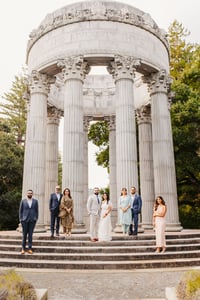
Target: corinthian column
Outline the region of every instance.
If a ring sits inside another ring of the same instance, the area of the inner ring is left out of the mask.
[[[151,116],[151,112],[150,105],[146,105],[148,106],[144,106],[137,110],[137,121],[138,125],[139,143],[139,158],[140,180],[140,186],[142,201],[143,201],[142,208],[142,227],[145,229],[152,229],[152,220],[153,204],[155,199],[154,188],[153,160],[152,137]]]
[[[47,81],[47,76],[36,71],[33,71],[31,75],[30,82],[30,111],[28,121],[29,121],[28,128],[28,138],[26,141],[26,148],[28,149],[28,153],[26,153],[25,160],[26,178],[25,180],[26,184],[26,188],[24,185],[24,189],[32,189],[34,194],[33,197],[39,200],[39,219],[36,227],[36,231],[45,231],[44,224],[44,213],[45,191],[45,173],[46,151],[46,129],[47,107],[48,86]]]
[[[116,88],[116,162],[117,184],[117,197],[119,197],[120,193],[122,187],[126,187],[129,190],[131,186],[136,186],[138,189],[138,181],[137,158],[136,135],[135,114],[134,101],[133,86],[135,67],[138,62],[131,57],[116,56],[114,60],[107,69],[113,76],[115,80]]]
[[[61,111],[60,111],[54,107],[48,107],[47,112],[47,126],[46,147],[46,172],[45,193],[44,218],[44,221],[45,225],[49,225],[50,221],[49,203],[50,193],[52,193],[55,189],[55,187],[58,183],[58,153],[59,141],[58,137],[59,131],[59,126],[61,114]]]
[[[63,190],[66,186],[71,190],[72,197],[74,201],[75,226],[74,231],[77,230],[85,232],[83,221],[83,205],[85,205],[84,200],[84,179],[83,175],[84,165],[84,144],[83,121],[83,80],[89,69],[87,63],[83,62],[83,57],[80,56],[76,57],[71,57],[66,59],[59,63],[59,66],[63,69],[64,87],[64,125],[63,148],[63,177],[62,184]]]
[[[164,199],[167,205],[167,231],[180,231],[182,228],[179,222],[177,197],[176,178],[174,156],[171,122],[170,115],[168,98],[168,94],[171,82],[170,77],[166,73],[164,69],[159,72],[151,75],[149,79],[149,83],[151,100],[152,133],[153,147],[153,159],[154,171],[155,193],[156,196],[161,195]]]

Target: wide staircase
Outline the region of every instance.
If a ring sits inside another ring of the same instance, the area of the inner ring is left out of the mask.
[[[21,234],[17,232],[0,232],[0,267],[7,267],[51,269],[100,269],[112,269],[124,270],[154,268],[166,268],[196,266],[200,266],[200,231],[185,230],[179,233],[166,233],[167,245],[166,253],[155,253],[155,234],[151,231],[139,234],[137,240],[132,237],[125,237],[119,234],[113,234],[112,242],[90,242],[89,235],[85,234],[80,235],[75,234],[70,237],[65,238],[62,234],[58,237],[51,239],[48,234],[44,234],[34,233],[33,248],[34,252],[32,255],[28,254],[23,255],[20,253],[21,249]]]

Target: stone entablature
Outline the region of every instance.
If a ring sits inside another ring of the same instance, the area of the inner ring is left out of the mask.
[[[105,111],[107,115],[115,115],[115,107],[116,97],[115,86],[114,81],[111,75],[88,75],[85,79],[83,86],[83,92],[84,114],[86,116],[92,115],[96,118],[101,118],[105,113]],[[140,76],[134,79],[134,92],[135,98],[134,102],[135,108],[139,108],[143,105],[149,104],[149,94],[147,88],[143,82]],[[63,87],[63,83],[59,75],[58,77],[58,81],[56,81],[54,86],[52,86],[48,99],[49,105],[56,106],[59,110],[64,111],[64,101],[63,103],[64,96]]]
[[[86,1],[88,2],[78,3],[66,6],[47,15],[45,19],[41,23],[38,28],[32,31],[30,35],[27,52],[29,52],[34,43],[42,36],[51,31],[57,28],[67,25],[79,22],[102,20],[123,23],[133,25],[146,30],[153,34],[161,40],[167,49],[169,49],[166,32],[158,27],[158,26],[149,14],[129,5],[122,3],[115,3],[107,1],[90,1],[92,2]]]

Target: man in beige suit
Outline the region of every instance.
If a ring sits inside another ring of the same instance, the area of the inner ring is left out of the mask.
[[[99,188],[97,187],[94,188],[94,193],[88,197],[87,206],[87,210],[90,217],[90,238],[92,242],[94,242],[98,241],[98,229],[100,217],[101,199],[99,195]]]

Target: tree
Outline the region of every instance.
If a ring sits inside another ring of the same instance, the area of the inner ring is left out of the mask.
[[[89,141],[92,141],[98,148],[99,146],[99,150],[96,154],[96,160],[98,165],[108,169],[109,172],[109,137],[108,122],[106,121],[100,121],[102,122],[97,122],[92,124],[89,129],[88,137]]]
[[[12,130],[13,135],[16,137],[16,142],[19,144],[24,144],[25,139],[26,123],[26,101],[24,97],[27,91],[26,81],[26,77],[27,76],[24,75],[20,76],[15,76],[15,80],[12,84],[11,91],[7,93],[5,93],[3,97],[4,101],[0,105],[0,114],[6,119],[4,120]]]
[[[172,89],[175,93],[175,97],[172,104],[171,109],[173,136],[174,142],[175,160],[177,176],[177,183],[179,203],[180,221],[184,227],[193,228],[197,228],[200,223],[200,167],[200,111],[199,107],[200,95],[200,45],[193,45],[185,41],[185,37],[189,35],[188,31],[183,26],[176,21],[174,21],[169,29],[169,35],[171,58],[170,71],[174,81],[172,85]]]
[[[0,204],[1,210],[0,229],[3,230],[16,229],[18,222],[18,209],[21,198],[24,154],[24,142],[26,126],[26,105],[24,97],[23,97],[26,90],[25,76],[20,77],[16,76],[11,88],[11,92],[7,93],[3,96],[4,101],[0,105],[0,115],[4,117],[0,117],[0,163]]]

